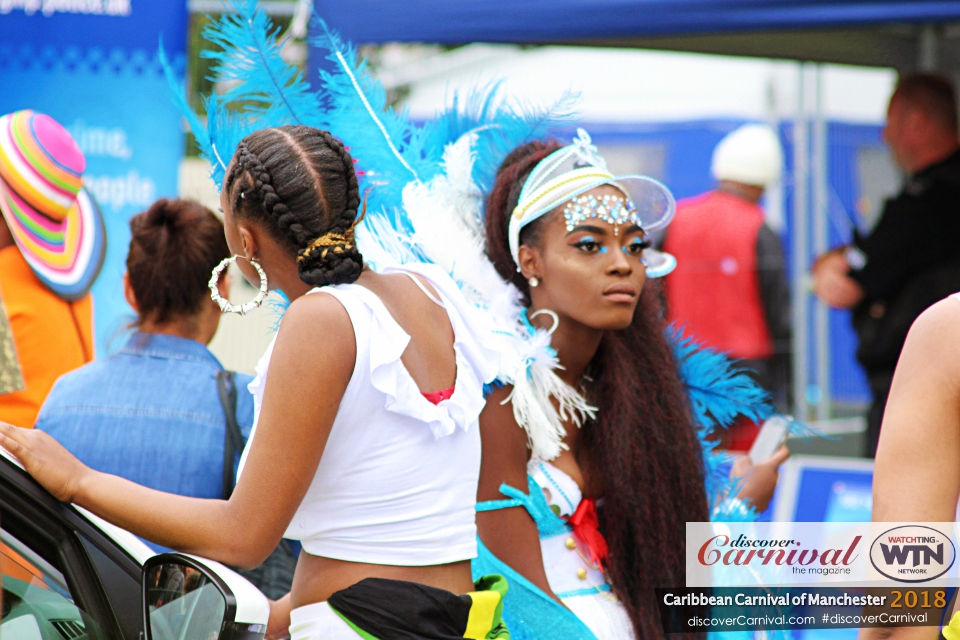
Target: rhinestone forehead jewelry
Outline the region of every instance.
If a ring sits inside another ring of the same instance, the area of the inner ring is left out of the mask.
[[[591,194],[572,197],[564,209],[564,215],[567,231],[570,232],[583,221],[590,218],[598,218],[611,225],[615,228],[628,222],[641,226],[639,217],[632,201],[624,197],[606,194],[598,198]]]

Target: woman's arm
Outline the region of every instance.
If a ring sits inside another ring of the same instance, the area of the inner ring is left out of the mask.
[[[153,490],[115,476],[97,472],[84,466],[46,433],[20,429],[0,422],[0,444],[20,460],[28,472],[61,501],[72,502],[121,527],[158,544],[244,568],[258,566],[277,545],[313,479],[355,362],[356,347],[352,324],[343,306],[330,295],[309,295],[294,302],[285,315],[275,344],[257,429],[244,470],[229,501],[191,498]]]
[[[512,388],[498,388],[488,397],[486,406],[480,417],[482,448],[482,459],[477,502],[509,499],[498,490],[503,482],[526,493],[528,486],[527,466],[528,453],[526,432],[514,420],[512,404],[501,404],[510,395]],[[478,532],[483,543],[492,553],[543,591],[559,602],[549,586],[543,565],[539,536],[535,522],[523,506],[477,513]]]
[[[897,365],[883,419],[874,470],[872,519],[876,522],[953,522],[960,492],[960,466],[956,463],[960,452],[960,303],[950,298],[939,302],[920,315],[911,328]],[[861,630],[860,640],[932,640],[939,635],[936,626],[886,629],[871,628]]]
[[[872,519],[877,522],[900,521],[954,522],[960,488],[960,337],[960,303],[950,298],[939,302],[920,315],[911,328],[897,366],[883,420],[874,473]]]

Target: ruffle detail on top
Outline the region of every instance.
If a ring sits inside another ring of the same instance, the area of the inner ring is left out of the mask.
[[[401,356],[409,343],[410,337],[396,321],[376,295],[359,285],[347,285],[357,292],[372,312],[369,336],[369,351],[370,381],[373,387],[386,396],[385,409],[426,423],[436,439],[453,434],[458,426],[465,432],[476,422],[485,405],[483,385],[495,379],[499,366],[499,353],[483,345],[489,341],[490,330],[479,313],[468,304],[452,280],[440,269],[433,265],[418,264],[385,269],[381,273],[409,272],[420,276],[434,287],[443,302],[453,329],[457,372],[453,395],[435,405],[425,398],[401,360]]]
[[[255,368],[255,377],[247,386],[247,390],[252,394],[254,403],[254,422],[241,456],[238,467],[237,476],[238,481],[244,468],[250,447],[256,433],[260,413],[262,405],[265,384],[270,362],[277,337],[275,334]]]

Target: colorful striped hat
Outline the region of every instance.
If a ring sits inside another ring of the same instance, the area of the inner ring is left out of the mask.
[[[86,295],[102,267],[106,249],[106,234],[102,215],[93,198],[83,186],[84,156],[67,130],[49,116],[28,110],[23,110],[0,117],[0,208],[18,248],[37,277],[58,296],[67,300],[76,300]]]

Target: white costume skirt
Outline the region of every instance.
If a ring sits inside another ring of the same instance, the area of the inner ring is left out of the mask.
[[[326,601],[299,607],[291,611],[291,622],[289,630],[291,640],[356,640],[361,637],[341,618],[333,610]]]
[[[590,595],[561,598],[562,602],[594,633],[598,640],[631,640],[635,638],[633,626],[626,611],[621,603],[608,592]]]

